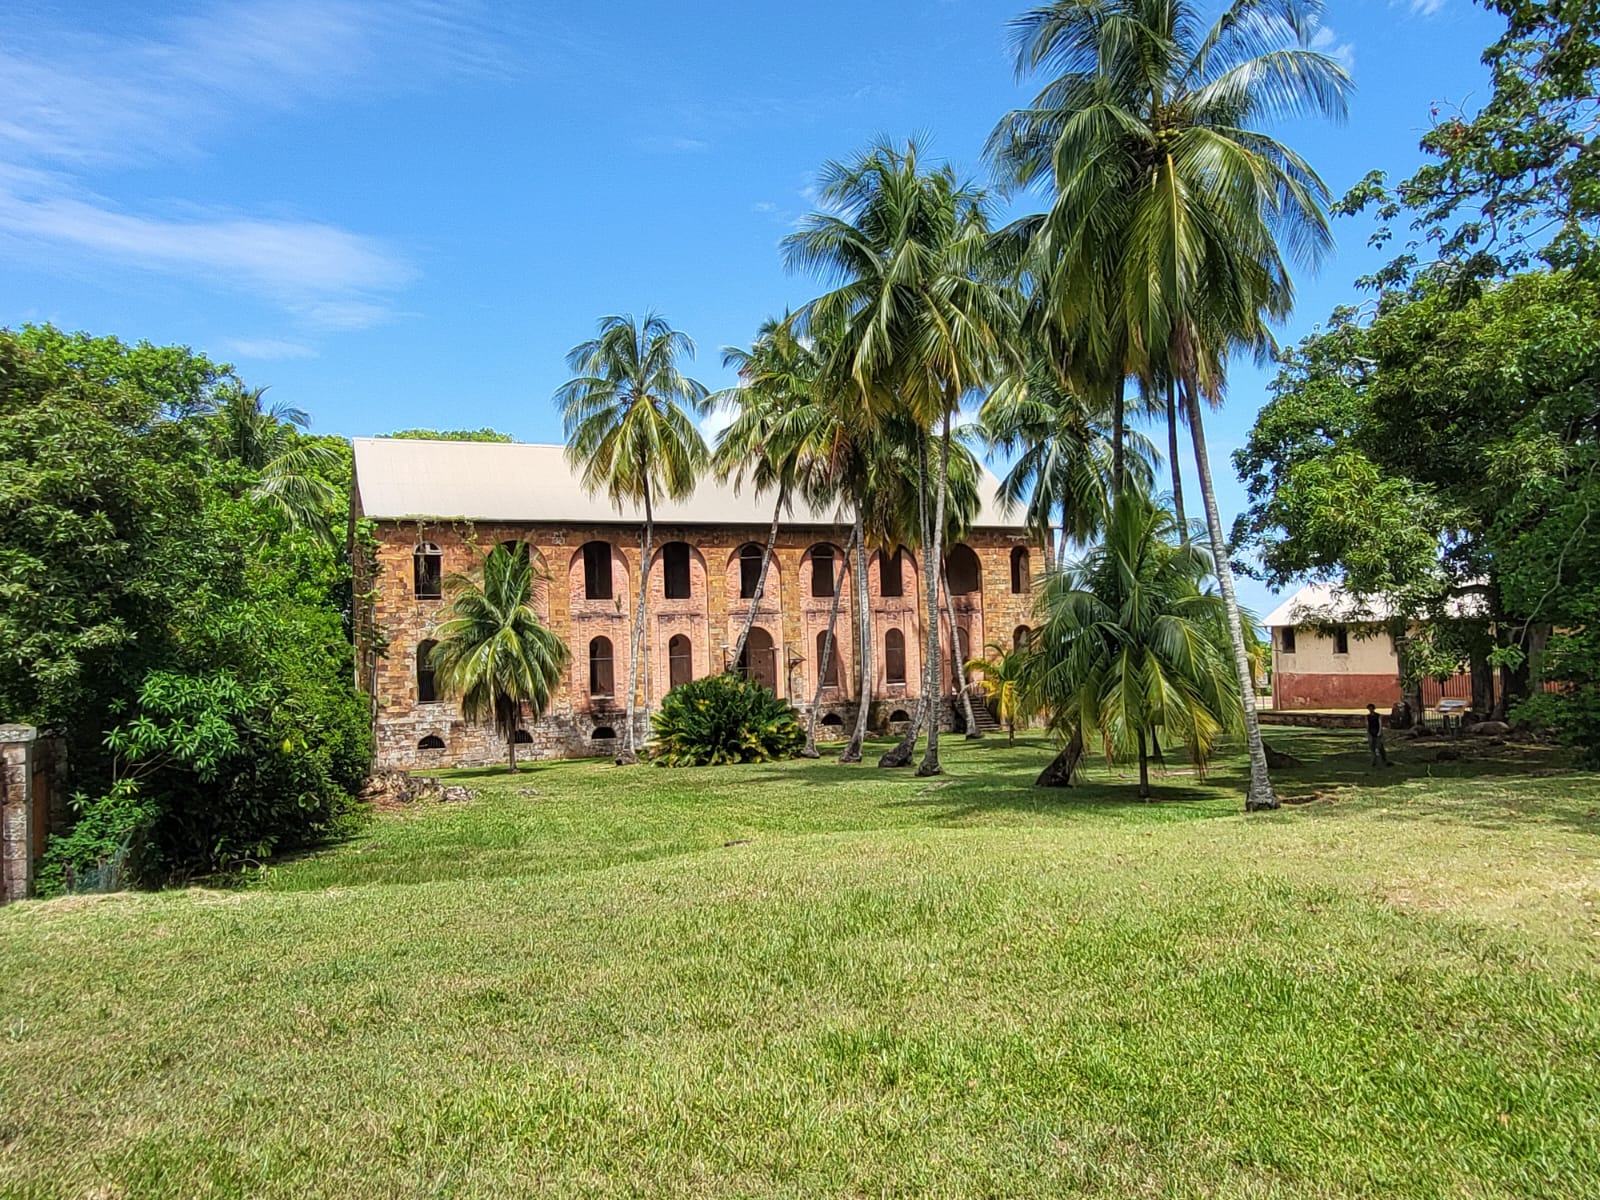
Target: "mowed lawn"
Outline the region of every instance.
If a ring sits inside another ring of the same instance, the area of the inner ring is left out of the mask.
[[[1159,803],[1135,802],[1127,777],[1096,766],[1086,787],[1053,793],[1027,786],[1050,752],[1042,743],[947,742],[949,776],[936,780],[820,762],[674,772],[588,763],[472,775],[479,799],[378,815],[358,840],[266,869],[254,887],[29,902],[0,912],[0,1194],[24,1196],[842,1196],[1596,1197],[1600,1178],[1600,776],[1568,770],[1554,754],[1507,746],[1437,763],[1437,743],[1399,749],[1392,771],[1367,772],[1358,733],[1272,732],[1307,765],[1279,776],[1284,793],[1309,801],[1246,818],[1238,766],[1161,777]]]

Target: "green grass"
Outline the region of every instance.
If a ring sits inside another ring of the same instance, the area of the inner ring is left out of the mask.
[[[1061,793],[1027,787],[1048,753],[1040,744],[948,743],[950,776],[935,781],[823,762],[675,771],[586,763],[468,774],[479,800],[379,815],[358,840],[265,870],[255,887],[29,902],[0,912],[0,1194],[32,1196],[1158,1196],[1589,1197],[1600,1191],[1600,776],[1566,770],[1554,756],[1508,746],[1437,764],[1434,747],[1400,749],[1393,771],[1366,772],[1359,734],[1275,730],[1271,740],[1308,760],[1279,783],[1303,803],[1245,818],[1236,762],[1200,781],[1176,773],[1160,781],[1160,803],[1137,804],[1127,775],[1096,768],[1088,786]]]

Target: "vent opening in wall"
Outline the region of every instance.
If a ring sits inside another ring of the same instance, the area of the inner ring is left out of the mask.
[[[609,726],[600,726],[595,729],[591,736],[592,740],[614,740],[617,736],[614,729]]]
[[[430,735],[423,738],[418,742],[417,747],[420,750],[444,750],[446,747],[443,739],[435,735]]]
[[[822,717],[820,724],[831,728],[842,727],[843,723],[842,718],[836,713],[828,713]]]
[[[895,709],[888,718],[891,723],[902,722],[910,722],[910,715],[903,709]]]
[[[519,729],[514,732],[514,744],[531,744],[533,740],[531,733],[525,729]]]

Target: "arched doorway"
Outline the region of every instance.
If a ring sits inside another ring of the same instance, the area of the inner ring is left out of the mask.
[[[776,692],[777,677],[775,648],[771,634],[759,626],[751,629],[738,665],[738,672]]]

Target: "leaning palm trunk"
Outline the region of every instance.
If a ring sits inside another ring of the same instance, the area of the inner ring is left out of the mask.
[[[1074,729],[1068,743],[1046,767],[1037,778],[1034,787],[1070,787],[1079,762],[1082,758],[1084,746],[1080,729]]]
[[[844,570],[836,574],[834,588],[830,606],[830,614],[808,723],[806,741],[800,757],[811,758],[821,757],[815,745],[819,710],[828,665],[832,663],[835,641],[835,634],[844,577],[851,569],[851,555],[857,552],[858,548],[853,532],[850,548],[847,552]]]
[[[639,573],[640,583],[632,633],[628,686],[626,698],[626,733],[624,745],[616,760],[619,765],[637,763],[636,698],[645,627],[645,610],[647,605],[649,568],[653,537],[653,512],[650,487],[647,480],[643,495],[645,519],[642,531]]]
[[[759,575],[744,623],[732,652],[731,661],[735,664],[741,661],[747,639],[752,629],[764,592],[765,585],[779,530],[781,514],[787,495],[786,488],[779,486],[778,498],[764,551]]]
[[[934,724],[938,720],[934,697],[937,687],[936,677],[929,674],[931,658],[925,648],[918,701],[912,713],[912,718],[898,743],[879,758],[879,768],[897,768],[909,765],[918,739],[931,714]],[[928,469],[926,437],[919,436],[918,487],[918,507],[919,535],[924,554],[923,568],[926,573],[926,555],[931,539],[928,510],[926,504]],[[930,636],[936,645],[938,637],[935,609],[935,624]]]
[[[860,675],[856,722],[851,737],[839,759],[843,763],[856,763],[861,761],[872,691],[872,644],[870,618],[870,599],[867,592],[867,578],[864,523],[864,501],[857,499],[851,542],[857,549],[855,566],[857,601],[857,644],[860,661]]]
[[[947,619],[952,631],[952,644],[953,664],[959,670],[958,689],[966,726],[966,738],[971,739],[982,738],[982,732],[977,729],[974,710],[971,700],[965,663],[965,657],[962,653],[947,571],[942,578],[944,602]]]
[[[919,777],[941,774],[938,740],[942,704],[933,708],[942,690],[941,657],[938,603],[940,581],[944,574],[942,553],[951,431],[950,410],[946,407],[935,484],[935,503],[930,539],[925,542],[925,557],[929,660],[925,674],[930,684],[928,692],[930,706],[926,750],[916,772]],[[957,636],[952,626],[952,639]]]
[[[1166,402],[1170,464],[1171,468],[1174,511],[1182,543],[1189,544],[1189,529],[1185,512],[1182,487],[1179,424],[1174,381],[1168,380]]]
[[[1272,787],[1255,703],[1254,686],[1242,628],[1242,619],[1236,598],[1233,576],[1221,525],[1210,468],[1199,398],[1192,377],[1184,379],[1183,390],[1216,574],[1223,600],[1240,692],[1250,760],[1250,783],[1246,798],[1246,811],[1277,809],[1279,804]]]

